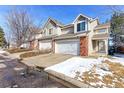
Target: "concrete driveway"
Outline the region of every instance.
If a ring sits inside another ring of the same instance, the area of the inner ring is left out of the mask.
[[[26,58],[21,62],[27,65],[32,67],[33,66],[37,66],[43,68],[45,68],[51,66],[55,64],[57,64],[66,60],[72,57],[73,57],[73,55],[63,54],[45,54],[41,55],[33,57]]]

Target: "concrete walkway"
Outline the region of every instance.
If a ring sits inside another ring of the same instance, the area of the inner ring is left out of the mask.
[[[29,66],[37,66],[43,68],[45,68],[51,66],[55,64],[57,64],[66,60],[74,56],[71,55],[63,54],[45,54],[41,55],[33,57],[26,58],[21,62]]]
[[[19,59],[21,54],[26,53],[24,52],[20,52],[18,53],[14,53],[10,54],[10,57],[14,58],[18,58]]]
[[[20,59],[20,55],[28,52],[35,51],[33,50],[29,51],[27,51],[14,53],[11,53],[9,56],[13,58],[17,58]]]

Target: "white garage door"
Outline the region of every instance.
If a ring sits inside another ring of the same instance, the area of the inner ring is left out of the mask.
[[[39,41],[39,49],[42,50],[51,49],[52,48],[52,44],[51,41]]]
[[[57,41],[55,47],[55,52],[58,53],[68,54],[79,55],[80,53],[80,45],[79,40],[73,40],[69,41],[65,40],[67,41]]]

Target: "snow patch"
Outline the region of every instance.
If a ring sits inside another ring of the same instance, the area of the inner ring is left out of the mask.
[[[113,56],[112,59],[108,58],[104,58],[104,60],[107,60],[111,62],[119,63],[123,65],[124,65],[124,58],[118,57]]]
[[[102,61],[102,59],[101,58],[97,59],[93,58],[84,58],[78,57],[74,57],[72,58],[71,58],[61,63],[57,64],[53,66],[51,66],[45,69],[46,70],[51,70],[55,71],[59,73],[62,73],[70,77],[74,78],[76,76],[76,72],[77,72],[81,73],[79,74],[82,75],[82,73],[88,71],[96,64],[100,64]]]
[[[109,76],[113,76],[113,74],[109,69],[109,65],[103,62],[107,60],[109,60],[107,61],[119,63],[123,65],[124,65],[124,56],[120,57],[114,56],[112,58],[98,57],[97,59],[93,58],[88,58],[78,57],[74,57],[67,60],[63,62],[49,67],[44,70],[51,70],[56,72],[61,73],[65,75],[75,79],[83,82],[83,78],[81,77],[84,77],[83,73],[87,71],[89,72],[87,73],[92,73],[93,71],[93,75],[98,75],[97,78],[101,80],[97,82],[89,82],[87,81],[90,85],[98,87],[105,87],[103,88],[107,87],[107,85],[103,83],[105,82],[102,81],[104,76],[109,75]],[[112,87],[116,86],[114,84],[114,83],[110,84],[108,84],[108,86]],[[116,79],[114,79],[113,82],[114,82],[118,80]],[[124,80],[123,78],[122,78],[121,79],[123,82]],[[88,77],[92,79],[94,77]]]
[[[101,77],[102,77],[109,74],[110,75],[112,75],[112,73],[108,71],[102,70],[104,69],[97,68],[96,69],[95,73],[99,74],[100,76]]]
[[[6,53],[6,51],[0,50],[0,54],[2,54]]]
[[[5,64],[1,63],[0,66],[0,68],[6,68],[7,66]]]

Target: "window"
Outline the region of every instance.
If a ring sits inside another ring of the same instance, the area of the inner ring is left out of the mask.
[[[51,36],[53,29],[53,28],[49,29],[49,33]]]
[[[82,23],[78,23],[77,26],[77,32],[84,31],[85,29],[85,22],[80,22]]]
[[[106,32],[106,29],[100,29],[101,30],[97,31],[103,33]]]

